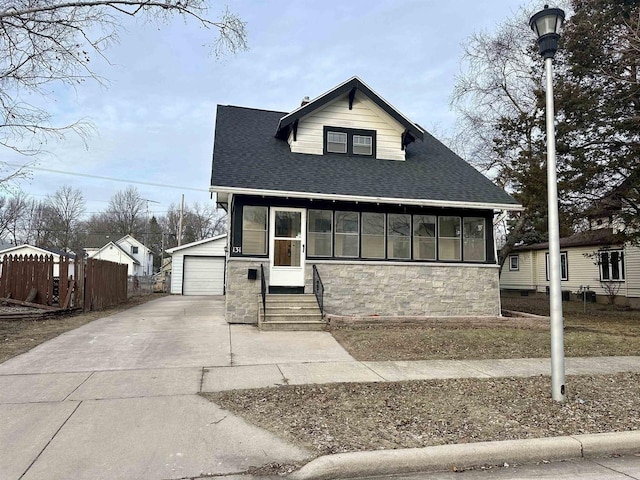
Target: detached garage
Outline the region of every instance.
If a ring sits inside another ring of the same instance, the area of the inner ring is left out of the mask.
[[[172,269],[170,294],[195,295],[223,295],[225,291],[225,257],[226,235],[221,235],[166,250],[172,257]]]

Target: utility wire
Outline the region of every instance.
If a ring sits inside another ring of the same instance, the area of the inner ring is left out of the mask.
[[[10,162],[3,162],[7,165],[23,168],[43,171],[60,174],[91,178],[125,183],[159,187],[193,191],[202,192],[209,192],[209,190],[190,187],[148,182],[136,181],[128,179],[122,179],[113,177],[103,176],[81,173],[58,170]]]

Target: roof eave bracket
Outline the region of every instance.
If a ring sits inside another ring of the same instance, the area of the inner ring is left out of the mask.
[[[357,87],[354,87],[350,90],[349,95],[349,110],[352,110],[356,92],[357,91]]]

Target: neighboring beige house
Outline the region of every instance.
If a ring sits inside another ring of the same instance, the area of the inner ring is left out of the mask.
[[[114,242],[112,240],[100,248],[85,249],[89,257],[128,265],[128,276],[147,276],[153,274],[153,252],[142,243],[129,234]]]
[[[617,301],[626,303],[633,307],[640,307],[640,248],[620,242],[615,233],[616,229],[601,223],[597,225],[592,224],[593,229],[560,239],[561,261],[561,271],[563,298],[576,299],[575,294],[582,289],[595,292],[598,301],[606,302],[608,293],[613,292],[617,293]],[[546,293],[549,284],[548,277],[548,242],[515,247],[505,262],[500,277],[500,287],[503,292],[518,292],[522,295],[533,293]]]
[[[71,259],[75,259],[75,254],[55,249],[34,246],[27,244],[22,244],[24,245],[14,246],[0,250],[0,259],[6,255],[38,255],[36,256],[45,255],[52,255],[54,261],[53,274],[55,277],[59,276],[59,262],[61,256],[68,257]],[[70,264],[69,270],[69,274],[73,276],[73,264]]]

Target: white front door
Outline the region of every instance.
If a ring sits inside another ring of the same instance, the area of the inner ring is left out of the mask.
[[[269,286],[304,287],[305,281],[304,275],[305,261],[306,209],[272,207],[270,217],[270,269]]]

